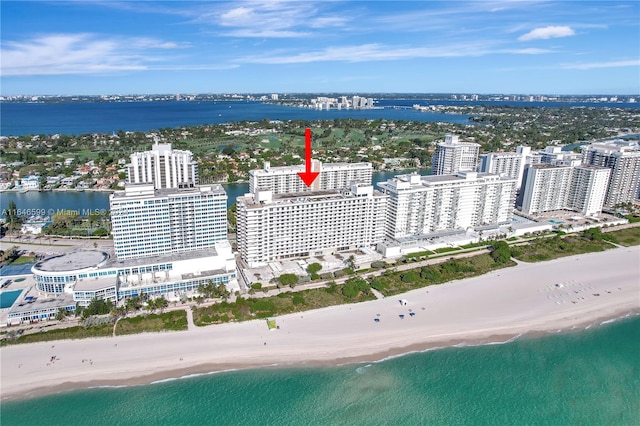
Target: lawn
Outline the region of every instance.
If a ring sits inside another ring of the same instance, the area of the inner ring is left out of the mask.
[[[457,259],[451,259],[444,262],[410,270],[398,272],[387,272],[380,276],[372,278],[370,282],[372,287],[376,289],[386,296],[390,296],[431,285],[439,284],[458,279],[461,279],[484,274],[490,271],[507,267],[515,266],[515,262],[511,261],[504,263],[497,263],[490,254],[483,253],[472,257]]]
[[[578,235],[571,235],[564,237],[558,235],[548,238],[539,238],[531,241],[525,245],[512,246],[512,256],[517,259],[526,262],[536,262],[548,260],[585,253],[599,252],[616,247],[604,240],[591,240]]]
[[[603,238],[608,241],[610,241],[623,246],[629,246],[640,245],[640,227],[634,227],[616,231],[608,232],[602,234]]]
[[[112,336],[113,324],[103,324],[101,325],[88,327],[80,326],[75,326],[62,329],[57,329],[35,333],[22,335],[15,338],[7,337],[2,340],[1,345],[39,342],[59,340],[78,339],[97,337],[103,337]]]
[[[197,326],[201,326],[232,321],[242,321],[267,318],[294,312],[298,312],[342,304],[359,302],[376,299],[365,280],[359,280],[360,288],[357,284],[350,285],[332,286],[325,288],[307,290],[296,292],[285,292],[278,295],[262,298],[239,298],[233,303],[224,302],[205,307],[193,307],[194,322]]]
[[[31,256],[21,256],[19,257],[10,264],[13,265],[19,265],[23,264],[34,263],[35,261],[35,257]]]
[[[134,317],[120,319],[116,326],[116,335],[134,334],[146,332],[177,331],[187,330],[188,326],[186,315],[186,311],[181,310],[156,314],[142,315]]]

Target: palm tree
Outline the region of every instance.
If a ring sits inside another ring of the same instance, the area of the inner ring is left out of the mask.
[[[356,266],[355,257],[354,255],[350,255],[348,259],[347,258],[347,263],[349,268],[354,271],[356,270]]]

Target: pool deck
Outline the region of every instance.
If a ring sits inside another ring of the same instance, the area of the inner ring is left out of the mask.
[[[29,289],[28,290],[34,289],[35,283],[34,277],[30,274],[28,275],[22,275],[4,276],[1,278],[7,278],[11,279],[11,283],[2,289],[2,293],[10,291]],[[0,327],[5,327],[7,323],[8,313],[11,307],[9,307],[0,309]],[[13,302],[12,306],[24,300],[25,297],[31,295],[38,295],[33,291],[23,291],[21,295]],[[18,282],[14,281],[24,277],[24,281]]]

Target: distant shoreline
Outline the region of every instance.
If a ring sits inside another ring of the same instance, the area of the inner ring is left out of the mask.
[[[639,271],[636,266],[640,245],[562,258],[540,263],[519,263],[516,267],[495,271],[481,276],[414,290],[405,294],[363,303],[336,306],[277,317],[278,330],[269,331],[264,320],[191,328],[187,331],[13,345],[1,348],[2,362],[2,400],[18,399],[98,386],[135,385],[194,374],[205,374],[217,371],[263,367],[306,367],[377,361],[409,353],[444,347],[502,342],[521,336],[535,336],[564,331],[640,313]],[[406,305],[399,303],[400,298],[408,300]]]

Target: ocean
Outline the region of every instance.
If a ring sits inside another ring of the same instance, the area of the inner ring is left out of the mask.
[[[589,328],[536,337],[524,337],[502,344],[447,348],[405,355],[375,363],[312,368],[292,368],[278,367],[218,373],[131,387],[88,389],[20,401],[2,402],[0,419],[3,426],[44,424],[53,425],[107,424],[112,425],[194,425],[211,424],[280,425],[637,425],[640,417],[640,316],[598,325]]]

